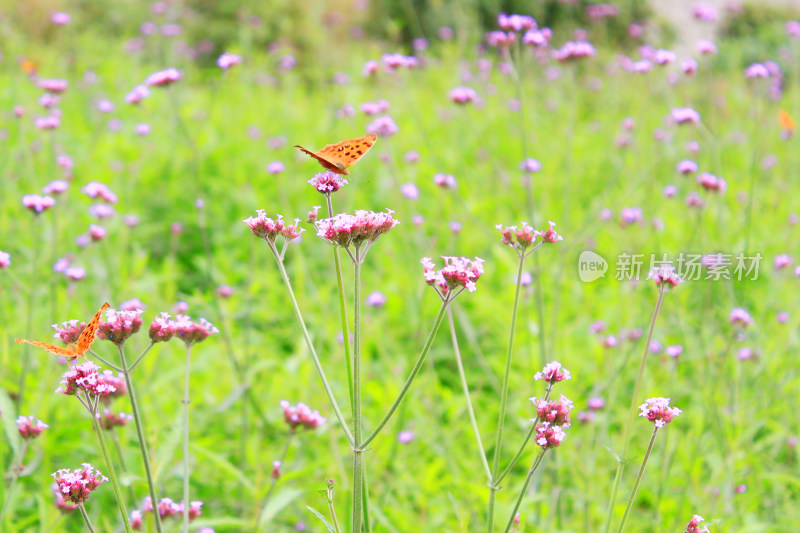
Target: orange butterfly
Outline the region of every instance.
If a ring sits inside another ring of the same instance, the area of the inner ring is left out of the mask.
[[[29,76],[33,76],[37,73],[38,67],[36,63],[32,60],[23,57],[19,61],[20,67],[25,74]]]
[[[294,146],[310,156],[318,160],[323,167],[338,174],[349,175],[347,168],[355,163],[364,156],[374,144],[378,136],[371,133],[360,138],[347,140],[331,145],[327,145],[316,153],[299,145]]]
[[[45,343],[23,339],[14,339],[18,343],[26,343],[43,348],[48,351],[55,354],[64,356],[70,360],[83,356],[90,347],[96,336],[96,332],[100,322],[102,313],[110,306],[106,302],[95,315],[80,335],[77,342],[68,345],[64,348]]]
[[[782,109],[779,112],[778,118],[782,129],[788,131],[793,132],[795,128],[795,124],[789,113]]]

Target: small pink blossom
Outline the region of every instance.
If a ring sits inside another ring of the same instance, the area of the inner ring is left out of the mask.
[[[97,413],[97,418],[102,428],[108,430],[118,427],[126,426],[133,419],[132,415],[122,412],[116,413],[105,407],[101,413]]]
[[[469,87],[460,87],[456,87],[447,94],[451,101],[458,104],[463,104],[479,102],[480,100],[475,90]]]
[[[106,309],[105,318],[101,319],[97,331],[98,338],[110,341],[118,345],[122,345],[129,337],[138,332],[142,324],[141,314],[144,313],[142,309],[126,311],[111,309]]]
[[[299,426],[305,429],[315,429],[326,422],[328,419],[320,415],[319,411],[315,410],[312,411],[310,407],[301,402],[294,406],[290,405],[288,401],[284,400],[279,403],[283,410],[285,422],[289,425],[292,430],[296,430]]]
[[[149,337],[152,343],[162,342],[166,342],[172,339],[176,332],[176,324],[169,313],[163,312],[151,322],[149,330]]]
[[[598,411],[602,409],[605,405],[605,399],[597,397],[592,397],[587,402],[587,407],[594,411]]]
[[[774,269],[779,270],[785,268],[791,265],[793,261],[792,257],[790,255],[783,253],[785,254],[780,254],[775,257],[774,262]]]
[[[584,41],[569,41],[563,45],[560,49],[553,50],[552,55],[558,61],[562,62],[589,57],[596,55],[596,50],[591,43]]]
[[[670,407],[670,398],[655,397],[647,400],[640,407],[641,412],[639,416],[644,417],[653,422],[656,428],[662,428],[676,417],[680,415],[682,411],[675,407]]]
[[[183,315],[177,315],[175,318],[175,337],[183,341],[188,346],[201,342],[213,334],[219,333],[218,329],[205,319],[201,318],[199,322],[193,322],[189,316]]]
[[[537,160],[533,158],[527,158],[519,163],[519,168],[525,172],[530,173],[534,173],[540,171],[542,167],[541,163]]]
[[[56,200],[49,196],[42,196],[34,194],[23,195],[22,202],[23,206],[36,214],[42,213],[52,207],[56,204]]]
[[[40,420],[31,415],[32,416],[19,416],[16,421],[17,427],[20,437],[27,440],[31,440],[37,438],[44,430],[49,428],[49,426]]]
[[[702,55],[712,55],[717,53],[717,47],[712,41],[708,40],[700,40],[697,44],[697,48],[698,52]]]
[[[663,264],[651,270],[647,279],[652,279],[658,287],[665,286],[669,288],[673,288],[685,281],[677,274],[677,273],[672,265],[667,264]]]
[[[683,174],[695,173],[698,169],[698,165],[693,160],[686,159],[679,162],[676,166],[677,171]]]
[[[42,192],[46,195],[55,195],[60,194],[66,191],[69,186],[69,182],[62,180],[58,179],[50,182],[50,183],[43,187]]]
[[[625,207],[620,211],[621,225],[625,226],[639,222],[643,220],[643,213],[641,207]]]
[[[745,327],[748,327],[754,324],[754,319],[745,309],[741,308],[735,308],[730,311],[729,317],[729,321],[731,324],[738,325]]]
[[[404,430],[398,433],[397,437],[397,441],[403,444],[408,444],[414,440],[415,436],[414,432],[409,430]]]
[[[345,185],[348,184],[348,180],[338,174],[331,171],[327,171],[316,174],[308,183],[318,191],[323,194],[329,194],[337,191]]]
[[[416,200],[419,196],[419,190],[415,184],[411,183],[407,183],[400,186],[400,191],[403,196],[411,200]]]
[[[537,417],[540,422],[545,422],[564,427],[569,427],[570,423],[569,415],[574,407],[573,402],[562,394],[559,400],[555,401],[536,397],[530,398],[537,410]]]
[[[108,479],[99,472],[94,469],[89,463],[83,463],[83,468],[71,471],[65,469],[61,469],[52,474],[55,480],[59,492],[65,500],[78,504],[85,502],[93,491]]]
[[[54,25],[59,26],[65,26],[69,24],[71,20],[71,16],[67,13],[63,12],[59,12],[51,14],[51,21]]]
[[[267,165],[266,169],[267,173],[275,175],[282,173],[285,169],[285,165],[279,161],[273,161]]]
[[[219,68],[226,70],[238,65],[242,62],[242,58],[240,55],[233,53],[225,52],[217,59],[216,63]]]
[[[684,349],[682,345],[670,345],[665,348],[665,352],[667,356],[677,359],[683,353]]]
[[[760,63],[753,63],[745,69],[744,73],[745,77],[749,79],[766,78],[770,78],[770,72],[764,64]]]
[[[691,11],[692,16],[696,19],[705,22],[717,22],[718,16],[714,5],[708,2],[697,2],[692,6]]]
[[[706,190],[716,192],[722,195],[727,189],[727,182],[723,179],[707,172],[704,172],[697,176],[697,183]]]
[[[685,199],[685,204],[690,207],[702,208],[704,206],[704,202],[701,196],[696,192],[690,192]]]
[[[81,191],[90,198],[95,199],[99,199],[110,204],[116,203],[118,199],[116,195],[104,184],[96,181],[92,181],[81,188]]]
[[[485,271],[483,265],[484,260],[479,258],[472,259],[465,257],[459,257],[443,256],[446,265],[441,270],[436,270],[434,264],[428,256],[420,260],[424,270],[424,277],[427,284],[433,286],[443,295],[447,295],[452,291],[460,287],[470,292],[476,292],[476,282]]]
[[[537,425],[535,430],[536,434],[534,438],[537,445],[539,445],[542,449],[557,448],[566,436],[566,434],[563,428],[557,425],[551,425],[548,421]]]
[[[63,374],[60,386],[55,392],[66,395],[76,395],[80,390],[94,396],[105,396],[110,395],[116,392],[116,387],[105,379],[104,375],[98,372],[99,367],[91,361],[89,361],[75,365]]]
[[[266,211],[262,209],[257,211],[257,216],[243,220],[251,230],[252,234],[258,237],[274,243],[278,236],[282,236],[288,241],[296,239],[305,230],[298,227],[301,219],[295,219],[293,224],[286,224],[283,220],[283,215],[277,215],[275,220],[266,216]]]
[[[562,366],[558,361],[554,361],[545,365],[542,370],[534,375],[534,380],[541,380],[550,383],[554,383],[571,379],[571,375],[569,371]]]
[[[179,81],[182,77],[182,73],[178,70],[174,68],[169,68],[164,70],[158,71],[151,74],[145,79],[144,84],[148,86],[166,86]]]
[[[701,122],[700,114],[694,109],[686,107],[678,107],[672,109],[670,117],[673,122],[679,124],[695,124]]]
[[[315,226],[317,230],[317,236],[335,246],[348,247],[352,245],[358,247],[365,243],[369,246],[373,242],[400,223],[400,222],[392,217],[393,211],[377,212],[362,210],[357,210],[353,215],[342,213],[330,218],[318,220]]]
[[[369,124],[368,124],[366,129],[368,133],[373,133],[383,137],[388,137],[393,135],[400,130],[392,118],[388,114],[375,119]]]
[[[449,174],[438,173],[434,175],[433,180],[434,184],[444,189],[455,189],[457,186],[457,181],[455,177]]]
[[[150,95],[150,89],[145,85],[137,85],[130,91],[129,91],[125,97],[125,101],[130,104],[134,105],[139,103]]]
[[[38,82],[38,86],[42,89],[50,93],[62,93],[66,91],[68,87],[68,81],[63,79],[40,79]]]
[[[387,300],[386,295],[379,291],[373,291],[367,296],[366,301],[367,305],[380,308],[386,304]]]
[[[699,515],[693,515],[692,519],[689,522],[686,527],[685,533],[710,533],[708,528],[704,526],[700,527],[700,523],[706,521],[703,517]]]

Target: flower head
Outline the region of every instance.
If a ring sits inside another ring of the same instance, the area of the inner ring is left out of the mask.
[[[56,200],[49,196],[41,196],[37,194],[28,194],[23,196],[22,201],[23,206],[31,211],[35,214],[41,213],[52,207],[56,204]]]
[[[133,419],[132,415],[121,412],[115,413],[106,407],[101,413],[97,413],[97,418],[100,423],[101,427],[107,430],[111,430],[115,427],[125,426]]]
[[[475,90],[469,87],[460,86],[451,90],[448,95],[451,101],[458,104],[463,104],[479,102],[481,100]]]
[[[541,371],[536,373],[533,380],[541,380],[550,383],[554,383],[571,379],[571,375],[569,371],[562,366],[560,362],[554,361],[545,365]]]
[[[233,53],[225,52],[217,59],[216,63],[219,68],[226,70],[241,63],[242,59],[240,55]]]
[[[319,192],[326,195],[337,191],[347,184],[348,184],[348,180],[344,178],[340,175],[331,171],[320,172],[307,182]]]
[[[110,204],[116,203],[118,199],[116,195],[105,184],[95,181],[91,181],[80,190],[90,198],[95,199],[99,199]]]
[[[563,45],[560,49],[553,50],[552,54],[557,61],[564,62],[593,56],[597,53],[595,48],[591,43],[584,41],[569,41]]]
[[[472,292],[476,291],[476,282],[485,271],[483,266],[484,260],[477,257],[473,259],[462,257],[443,256],[445,264],[442,269],[436,270],[434,264],[430,258],[426,257],[421,260],[424,270],[424,276],[426,283],[438,289],[442,295],[448,295],[451,291],[460,287]]]
[[[148,87],[144,85],[137,85],[127,93],[125,97],[125,101],[130,104],[137,104],[139,103],[150,95],[150,91]]]
[[[105,319],[101,320],[98,326],[97,334],[99,338],[110,341],[118,345],[122,345],[130,336],[139,331],[142,324],[141,314],[144,313],[142,309],[124,311],[112,309],[107,309]]]
[[[709,533],[709,529],[705,526],[701,527],[700,523],[706,521],[703,517],[699,515],[693,515],[693,516],[689,523],[687,524],[685,533]]]
[[[36,419],[32,416],[19,416],[16,421],[18,432],[23,439],[31,440],[37,438],[44,430],[49,428],[49,426],[40,420]]]
[[[177,315],[175,319],[175,336],[182,340],[189,346],[203,341],[211,335],[219,332],[218,328],[206,320],[201,318],[199,322],[193,322],[189,316],[185,315]]]
[[[648,279],[652,279],[658,287],[665,286],[674,288],[685,281],[675,272],[674,266],[667,264],[662,264],[651,271],[648,276]]]
[[[702,172],[697,178],[697,183],[706,190],[716,192],[722,195],[727,189],[727,182],[723,179],[707,172]]]
[[[148,86],[166,86],[178,81],[182,78],[182,73],[178,70],[174,68],[170,68],[150,74],[143,83]]]
[[[335,246],[348,247],[352,245],[358,247],[365,243],[369,245],[374,242],[382,235],[401,223],[392,217],[393,211],[388,208],[386,212],[377,212],[362,210],[357,210],[354,215],[346,214],[338,214],[331,218],[321,219],[316,222],[317,236]]]
[[[686,107],[680,107],[676,108],[673,108],[670,115],[672,121],[677,124],[695,124],[700,122],[700,114],[694,109]]]
[[[566,436],[564,429],[560,426],[551,424],[548,422],[544,422],[537,425],[535,430],[536,432],[535,441],[542,449],[555,448],[559,446]]]
[[[529,399],[536,405],[538,421],[547,422],[554,425],[565,427],[569,427],[570,423],[569,414],[574,407],[573,402],[562,394],[559,400],[555,401],[534,397]]]
[[[285,422],[294,430],[299,427],[306,429],[314,429],[325,423],[328,419],[320,415],[319,411],[313,410],[308,406],[302,402],[298,403],[294,406],[290,405],[288,401],[284,400],[279,403],[283,410]]]
[[[94,469],[90,464],[84,463],[82,469],[78,469],[71,471],[67,469],[61,469],[52,474],[55,480],[59,492],[65,500],[78,504],[85,502],[94,490],[108,479],[99,472]]]
[[[457,186],[457,181],[455,177],[451,175],[442,173],[436,173],[433,178],[433,182],[438,186],[445,189],[455,189]]]
[[[66,500],[61,492],[57,483],[51,483],[51,489],[54,495],[56,502],[56,506],[63,514],[68,514],[74,511],[78,508],[78,505]]]
[[[152,320],[149,330],[149,336],[152,343],[170,341],[176,332],[176,324],[169,313],[163,312],[161,314]]]
[[[730,311],[729,317],[729,323],[736,325],[740,325],[745,328],[750,326],[755,323],[753,318],[745,309],[741,308],[735,308]]]
[[[257,210],[257,216],[243,220],[250,228],[253,235],[273,243],[275,242],[278,236],[282,236],[289,241],[297,238],[305,230],[298,227],[301,219],[295,219],[293,224],[287,225],[284,221],[282,215],[277,215],[275,220],[266,216],[266,210]]]
[[[76,395],[79,391],[83,391],[88,394],[101,397],[111,395],[117,391],[116,386],[109,382],[105,373],[101,374],[98,372],[99,368],[95,363],[89,361],[76,365],[63,374],[59,389],[55,392],[67,395]]]
[[[502,243],[509,246],[522,253],[535,242],[541,233],[532,227],[526,222],[521,222],[519,226],[514,226],[506,227],[500,224],[495,227],[502,233]]]
[[[58,179],[52,181],[48,184],[44,186],[42,190],[43,194],[47,195],[60,194],[64,192],[68,189],[69,183],[63,180]]]
[[[10,254],[6,252],[0,251],[0,269],[4,269],[10,266],[11,264]]]
[[[675,407],[670,407],[670,398],[655,397],[647,400],[640,407],[641,412],[639,416],[644,417],[655,424],[655,427],[661,428],[681,414],[681,410]]]
[[[384,115],[373,120],[366,128],[367,132],[376,134],[382,137],[388,137],[398,132],[399,130],[398,126],[390,116]]]

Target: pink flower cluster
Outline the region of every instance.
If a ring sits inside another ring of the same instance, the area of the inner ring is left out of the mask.
[[[483,266],[484,260],[477,257],[473,259],[463,257],[443,256],[445,263],[443,269],[437,270],[431,259],[427,257],[422,258],[421,263],[424,269],[424,277],[427,284],[433,286],[441,295],[446,296],[453,290],[460,287],[470,292],[476,292],[476,282],[485,271]]]
[[[693,516],[689,523],[687,524],[685,533],[710,533],[708,528],[705,526],[700,527],[700,523],[706,521],[703,517],[699,515],[693,515]]]
[[[451,101],[458,104],[476,103],[481,101],[475,90],[469,87],[460,86],[451,90],[448,95]]]
[[[6,252],[0,251],[0,269],[8,268],[11,264],[11,258],[10,254]]]
[[[44,430],[50,427],[42,421],[34,418],[31,414],[31,416],[19,416],[16,421],[18,431],[22,439],[36,439]]]
[[[518,32],[524,29],[537,29],[537,22],[533,17],[525,15],[513,14],[509,15],[504,13],[500,13],[497,18],[497,23],[500,28],[507,31],[514,31]]]
[[[340,175],[331,171],[320,172],[307,182],[319,192],[326,195],[337,191],[345,185],[348,184],[348,180],[344,178]]]
[[[51,483],[51,489],[54,495],[56,502],[56,506],[58,510],[65,514],[68,514],[74,511],[78,508],[78,505],[66,500],[61,492],[57,483]]]
[[[740,325],[744,327],[748,327],[754,324],[754,319],[745,309],[741,308],[735,308],[730,311],[729,317],[729,323],[736,325]]]
[[[384,112],[388,111],[390,107],[390,103],[386,100],[380,99],[381,100],[364,102],[360,107],[362,112],[367,115],[377,115]]]
[[[234,66],[239,65],[242,61],[242,57],[239,55],[234,53],[224,52],[217,60],[216,65],[223,70],[227,70]]]
[[[670,117],[673,122],[677,124],[695,124],[701,121],[700,114],[694,109],[686,107],[678,107],[672,109]]]
[[[68,81],[63,79],[40,79],[38,82],[38,86],[42,89],[49,93],[62,93],[66,91],[68,87]]]
[[[304,230],[298,228],[301,219],[295,219],[294,224],[285,224],[282,215],[277,215],[275,220],[266,216],[266,210],[257,210],[257,216],[243,220],[251,230],[252,234],[273,243],[275,242],[278,236],[282,236],[287,240],[297,239]]]
[[[150,96],[150,92],[149,88],[145,85],[137,85],[130,91],[129,91],[125,97],[125,101],[130,104],[137,104],[149,96]]]
[[[385,70],[390,72],[395,71],[401,68],[408,68],[410,69],[418,67],[418,61],[416,57],[412,56],[407,56],[400,53],[394,53],[392,54],[384,54],[381,59]]]
[[[566,436],[566,433],[563,427],[545,422],[537,425],[535,430],[536,434],[534,438],[536,443],[543,449],[555,448],[559,446]]]
[[[97,418],[102,428],[108,430],[115,428],[113,427],[125,426],[133,419],[132,415],[127,414],[123,412],[115,413],[106,407],[101,413],[97,413]]]
[[[496,229],[500,231],[502,235],[502,243],[511,247],[519,253],[524,253],[525,250],[532,245],[541,234],[526,222],[521,222],[519,226],[512,226],[506,227],[501,224],[496,225]]]
[[[661,428],[678,416],[683,412],[676,407],[670,407],[670,398],[655,397],[647,400],[640,407],[641,412],[639,416],[644,417],[653,422],[656,428]]]
[[[87,323],[74,319],[61,323],[63,324],[53,324],[52,326],[55,330],[54,338],[59,339],[66,344],[72,344],[76,343],[86,326]]]
[[[619,9],[614,3],[599,3],[597,4],[590,4],[586,6],[586,13],[589,18],[593,20],[599,20],[605,18],[617,17],[619,13]]]
[[[151,74],[145,79],[144,84],[148,86],[166,86],[179,81],[182,77],[182,72],[174,68],[169,68]]]
[[[574,407],[573,402],[562,394],[559,400],[555,401],[534,397],[530,398],[537,410],[537,417],[539,421],[546,422],[555,425],[562,426],[566,428],[570,426],[570,421],[569,414]]]
[[[105,396],[110,395],[116,392],[116,386],[109,382],[105,373],[101,374],[98,372],[99,368],[95,363],[88,361],[72,367],[63,374],[59,389],[55,392],[67,395],[76,395],[80,390],[94,396]]]
[[[667,264],[663,264],[653,269],[649,274],[648,278],[653,280],[657,286],[668,286],[669,288],[673,288],[685,281],[675,272],[674,266]]]
[[[723,195],[727,189],[727,182],[723,179],[707,172],[704,172],[697,176],[697,183],[706,190],[716,192]]]
[[[338,214],[331,218],[321,219],[316,222],[317,236],[335,246],[348,247],[352,245],[359,246],[365,243],[371,243],[400,223],[400,222],[392,217],[393,211],[389,209],[385,212],[377,212],[362,210],[357,210],[354,215],[346,214]]]
[[[116,195],[105,184],[95,181],[91,181],[80,190],[90,198],[95,199],[99,199],[107,203],[112,204],[116,203],[118,199]]]
[[[438,173],[434,175],[433,180],[434,184],[444,189],[455,189],[457,186],[457,181],[455,177],[449,174]]]
[[[292,407],[288,401],[284,400],[279,403],[283,410],[285,422],[294,430],[301,426],[305,429],[314,429],[325,423],[328,419],[320,415],[319,411],[315,410],[312,411],[310,407],[301,402]]]
[[[392,118],[388,114],[375,119],[369,124],[368,124],[366,129],[368,133],[373,133],[383,137],[388,137],[398,132],[399,128]]]
[[[161,518],[168,518],[172,517],[181,518],[186,511],[184,503],[178,503],[170,498],[164,497],[158,503],[156,508]],[[130,517],[131,527],[135,530],[142,530],[143,524],[143,513],[154,512],[151,497],[146,497],[142,505],[142,509],[132,511]],[[193,521],[202,514],[203,501],[191,501],[189,507],[188,512],[189,522]]]
[[[98,326],[97,334],[99,338],[113,342],[114,344],[121,345],[132,335],[139,331],[142,324],[141,314],[144,312],[140,309],[128,311],[121,311],[113,309],[107,309],[105,319],[101,320]]]
[[[163,312],[151,322],[149,330],[149,336],[152,343],[162,342],[166,342],[172,339],[175,334],[175,323],[172,319],[170,313]]]
[[[28,194],[23,196],[22,201],[23,206],[36,214],[42,213],[52,207],[56,204],[56,200],[49,196],[41,196],[37,194]]]
[[[550,383],[554,383],[571,379],[571,375],[569,371],[562,366],[558,361],[554,361],[545,365],[541,371],[537,372],[534,376],[535,381],[541,380]]]
[[[88,463],[83,463],[83,468],[71,471],[67,469],[61,469],[52,474],[54,478],[59,492],[65,500],[76,504],[80,504],[86,501],[94,490],[108,479],[96,470]]]
[[[595,48],[591,43],[584,41],[569,41],[563,45],[560,49],[553,50],[552,54],[555,59],[560,62],[564,62],[593,56],[597,53]]]
[[[199,322],[193,322],[189,316],[180,314],[175,317],[174,325],[175,331],[175,336],[183,341],[188,346],[201,342],[213,334],[219,333],[218,329],[205,319],[201,318]]]

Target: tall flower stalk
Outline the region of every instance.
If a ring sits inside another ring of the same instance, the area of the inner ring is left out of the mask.
[[[523,221],[519,226],[505,227],[501,225],[496,226],[502,235],[502,242],[516,251],[518,255],[518,267],[508,343],[506,354],[504,374],[500,396],[500,405],[497,424],[489,487],[490,491],[487,513],[487,531],[491,533],[494,528],[494,514],[497,491],[499,490],[498,479],[500,475],[500,462],[507,405],[509,382],[521,287],[525,259],[546,243],[554,243],[564,239],[554,229],[555,224],[551,222],[547,231],[539,232]]]
[[[668,288],[673,288],[684,281],[674,272],[672,266],[664,265],[650,272],[650,277],[655,283],[659,292],[649,328],[637,377],[631,402],[631,406],[623,437],[622,451],[617,461],[617,468],[612,486],[604,529],[604,533],[608,533],[613,515],[613,511],[626,460],[629,447],[629,440],[631,427],[636,414],[637,399],[643,377],[648,355],[650,351],[654,329],[664,296]]]

